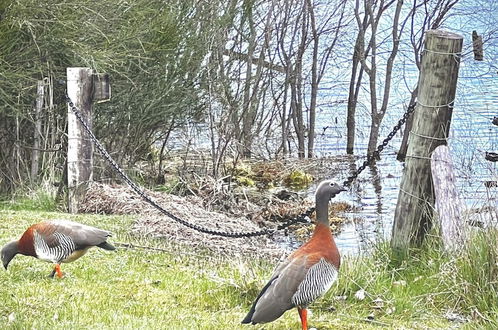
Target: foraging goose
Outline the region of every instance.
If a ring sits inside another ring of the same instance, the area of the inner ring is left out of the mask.
[[[55,263],[54,269],[50,275],[53,278],[56,273],[59,278],[63,276],[60,266],[60,262],[72,262],[85,254],[89,248],[96,246],[108,250],[115,250],[114,246],[105,241],[111,236],[110,232],[93,227],[66,220],[54,220],[37,223],[31,226],[26,230],[19,240],[13,241],[5,245],[1,251],[1,259],[6,270],[10,262],[17,254],[21,254],[34,257],[45,261]]]
[[[250,323],[254,324],[274,321],[286,311],[294,307],[298,308],[303,330],[307,330],[307,306],[328,291],[337,278],[340,265],[340,256],[331,232],[328,217],[328,204],[330,199],[345,189],[329,181],[323,181],[318,187],[315,194],[316,204],[316,219],[317,223],[311,239],[294,252],[282,263],[276,269],[268,282],[257,297],[249,312],[242,322],[243,324]]]

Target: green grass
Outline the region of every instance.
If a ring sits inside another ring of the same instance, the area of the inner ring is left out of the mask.
[[[114,329],[301,329],[296,310],[289,311],[281,318],[269,324],[243,327],[240,323],[251,303],[272,272],[274,260],[253,260],[248,257],[230,258],[184,248],[166,241],[134,237],[128,234],[133,218],[124,216],[78,215],[41,211],[25,211],[9,208],[0,211],[0,245],[18,237],[31,224],[45,219],[66,218],[114,231],[111,242],[127,242],[161,248],[167,251],[120,248],[116,251],[105,251],[95,248],[74,263],[63,264],[62,269],[66,276],[62,279],[48,279],[52,266],[30,257],[18,256],[10,263],[8,271],[0,270],[0,322],[2,328],[21,329],[31,328]],[[469,329],[498,327],[496,247],[488,248],[494,237],[482,235],[476,238],[479,244],[474,244],[457,258],[451,258],[440,251],[438,246],[427,246],[422,250],[413,252],[409,261],[395,262],[386,244],[379,244],[372,255],[345,259],[342,266],[339,281],[326,296],[312,305],[309,326],[321,329],[376,329],[380,328],[407,329],[447,328],[457,326]],[[445,316],[448,311],[469,319],[464,323],[449,322]],[[366,292],[364,300],[355,299],[355,293],[362,288]],[[376,309],[374,299],[382,299],[382,306]],[[374,317],[373,322],[365,321],[370,314]]]
[[[54,197],[56,192],[55,187],[44,187],[42,188],[38,188],[35,190],[31,190],[27,188],[23,189],[18,189],[20,190],[14,198],[10,198],[3,200],[0,195],[0,208],[7,208],[11,210],[17,210],[24,211],[22,210],[43,211],[53,211],[57,210],[57,205]]]

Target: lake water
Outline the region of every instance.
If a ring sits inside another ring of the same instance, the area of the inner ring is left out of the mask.
[[[484,181],[498,181],[497,164],[485,160],[485,151],[498,152],[498,127],[492,124],[493,117],[498,115],[498,72],[490,69],[490,65],[474,61],[470,53],[462,58],[458,82],[457,92],[448,142],[452,155],[456,174],[459,193],[467,209],[476,209],[487,205],[495,208],[495,219],[498,206],[498,188],[485,188]],[[401,143],[403,127],[384,150],[381,154],[381,160],[377,162],[375,173],[368,167],[353,183],[353,189],[336,197],[335,201],[345,201],[355,206],[356,212],[344,214],[349,219],[336,236],[336,241],[342,254],[357,254],[368,250],[370,244],[390,237],[404,164],[396,160],[396,154]],[[344,156],[342,161],[338,163],[334,160],[332,165],[341,167],[342,176],[336,176],[337,171],[322,174],[324,178],[336,179],[339,183],[344,181],[351,172],[351,168],[361,165],[365,159],[370,121],[368,101],[364,100],[357,110],[357,136],[354,157],[345,157],[347,90],[330,89],[334,93],[327,97],[327,86],[325,82],[320,93],[322,103],[318,109],[316,132],[316,155],[324,162],[330,157]],[[379,142],[384,139],[403,114],[410,95],[406,88],[394,88],[392,102],[382,124]],[[195,140],[195,145],[209,148],[208,138],[201,133]],[[406,79],[416,82],[419,73],[412,71]],[[294,247],[298,244],[290,238],[285,238],[283,244]],[[348,86],[346,79],[341,83],[335,80],[334,85]],[[310,187],[308,192],[311,197],[314,193],[315,187]],[[498,53],[491,53],[496,57]]]
[[[498,221],[496,217],[498,208],[498,187],[486,188],[484,182],[498,180],[497,164],[485,160],[485,152],[498,152],[498,127],[492,124],[493,117],[498,115],[498,72],[491,70],[489,64],[474,61],[470,53],[462,59],[448,145],[452,154],[460,197],[465,203],[466,209],[475,209],[485,206],[494,208],[494,221]],[[401,142],[401,135],[398,133],[382,154],[375,174],[368,168],[364,170],[354,188],[348,193],[341,194],[337,199],[350,202],[359,210],[347,216],[351,218],[337,235],[336,240],[341,251],[346,254],[356,254],[368,248],[369,244],[377,240],[390,237],[403,168],[403,164],[396,160],[396,153]],[[345,154],[345,104],[320,113],[318,119],[316,148],[319,157]],[[395,96],[394,104],[390,109],[383,123],[380,141],[389,133],[404,111],[402,104],[408,102],[409,94]],[[358,126],[358,139],[355,151],[355,155],[365,155],[369,136],[360,132],[369,132],[369,115],[366,110],[357,118]],[[361,164],[365,158],[361,156],[355,163]],[[350,164],[344,164],[346,171]],[[342,97],[335,95],[336,101]],[[322,133],[325,126],[329,127]],[[361,121],[361,116],[367,119]],[[341,176],[340,181],[346,178]]]
[[[461,60],[457,90],[449,138],[449,143],[455,168],[459,193],[467,209],[475,209],[486,206],[496,209],[498,205],[498,188],[485,188],[484,181],[498,181],[497,164],[485,160],[485,152],[498,152],[498,127],[491,123],[493,117],[498,115],[498,41],[486,44],[484,52],[485,61],[479,62],[473,60],[471,35],[472,30],[485,31],[491,26],[498,26],[496,15],[483,15],[479,21],[466,16],[467,21],[447,21],[451,31],[464,35],[464,48]],[[351,191],[339,195],[336,200],[345,201],[354,205],[358,211],[346,214],[350,219],[337,235],[336,240],[343,254],[356,254],[368,248],[369,244],[377,240],[390,237],[404,163],[396,161],[396,153],[401,142],[402,135],[398,133],[383,152],[374,172],[368,167],[353,184]],[[320,86],[316,131],[316,155],[326,160],[330,156],[345,155],[346,137],[346,114],[349,72],[332,72],[329,83],[325,78]],[[389,109],[383,121],[379,141],[383,140],[402,115],[410,98],[408,87],[413,87],[418,79],[418,72],[415,66],[409,64],[408,56],[399,56],[397,61],[404,65],[395,67],[394,77]],[[356,160],[344,156],[344,161],[337,165],[343,168],[343,177],[337,177],[330,173],[323,173],[325,177],[336,179],[339,183],[345,180],[354,160],[359,166],[365,159],[370,121],[369,106],[368,99],[362,99],[357,108],[357,126],[355,150]],[[199,143],[209,149],[209,139],[201,136]],[[472,1],[462,1],[465,5],[474,6]],[[311,187],[309,192],[312,196],[315,187]]]

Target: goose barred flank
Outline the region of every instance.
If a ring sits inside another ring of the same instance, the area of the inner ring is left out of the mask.
[[[58,232],[54,232],[54,236],[57,242],[57,245],[50,247],[48,245],[41,235],[36,231],[34,233],[34,246],[37,257],[39,259],[55,263],[60,263],[71,255],[76,250],[76,246],[72,239],[68,236],[64,234]]]
[[[310,267],[306,276],[299,286],[296,293],[293,295],[292,300],[293,305],[304,308],[306,307],[315,300],[327,292],[336,280],[338,275],[337,269],[330,263],[323,258],[321,258],[319,262]]]

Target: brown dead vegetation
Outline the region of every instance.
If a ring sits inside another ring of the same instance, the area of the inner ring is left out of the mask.
[[[185,227],[164,215],[144,201],[127,186],[114,186],[92,183],[89,188],[81,211],[89,213],[122,214],[137,215],[132,230],[132,234],[161,238],[184,245],[206,249],[216,253],[229,254],[239,253],[244,254],[248,253],[262,255],[280,255],[285,253],[285,246],[278,245],[272,237],[260,236],[262,237],[229,239],[223,237],[204,234]],[[191,196],[181,197],[160,192],[147,191],[148,195],[164,208],[180,218],[204,227],[221,231],[244,232],[259,230],[261,226],[244,216],[233,217],[219,212],[205,210],[204,202],[199,196]]]
[[[243,162],[229,170],[232,174],[216,179],[184,160],[183,162],[170,162],[168,166],[169,177],[165,179],[165,184],[157,188],[169,191],[175,191],[175,194],[159,191],[146,190],[147,195],[169,212],[186,221],[206,228],[229,232],[249,232],[267,228],[275,228],[280,223],[305,212],[315,204],[309,190],[297,192],[281,186],[288,178],[290,173],[301,172],[310,177],[321,170],[325,162],[301,161],[286,162],[282,161],[264,162]],[[297,224],[270,237],[239,238],[233,239],[204,234],[188,228],[161,213],[145,201],[128,186],[91,183],[80,211],[90,213],[137,215],[132,230],[134,234],[162,238],[178,243],[210,250],[219,253],[283,254],[290,247],[289,241],[304,241],[310,236],[314,226],[310,224]],[[345,221],[337,215],[351,208],[347,203],[333,203],[330,208],[330,218],[335,231],[339,230],[339,224]],[[191,162],[198,167],[200,162]],[[246,185],[252,181],[253,185]],[[241,183],[240,177],[244,178]]]
[[[132,230],[133,234],[165,239],[180,244],[224,254],[249,254],[280,256],[289,252],[289,245],[281,242],[289,241],[288,235],[292,235],[292,239],[305,240],[314,227],[309,224],[302,224],[291,226],[289,230],[275,233],[272,237],[264,236],[248,238],[227,238],[201,233],[186,227],[161,213],[145,201],[127,186],[92,183],[88,189],[81,211],[87,213],[137,215]],[[233,232],[250,232],[264,228],[273,228],[278,225],[275,221],[297,215],[307,210],[313,203],[311,199],[306,199],[290,194],[292,198],[283,200],[268,192],[257,194],[260,198],[257,203],[253,201],[255,193],[251,191],[238,191],[229,198],[227,193],[222,200],[217,200],[218,205],[212,206],[215,202],[204,197],[213,195],[213,190],[223,191],[212,187],[207,193],[207,187],[199,190],[199,195],[192,195],[182,197],[162,192],[146,190],[147,195],[172,214],[191,223],[215,230]],[[338,220],[336,212],[332,206],[331,211],[332,219]],[[207,199],[211,205],[211,211],[206,207]],[[219,211],[224,208],[224,212]]]

